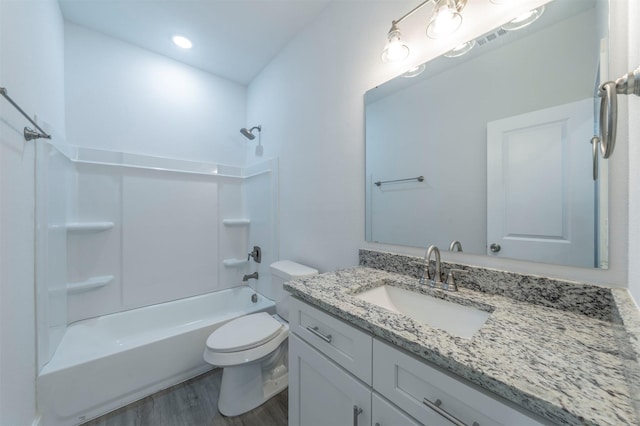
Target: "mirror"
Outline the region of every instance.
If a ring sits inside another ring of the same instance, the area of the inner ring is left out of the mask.
[[[496,29],[476,39],[476,46],[463,57],[440,57],[426,63],[424,73],[412,78],[402,75],[365,93],[366,125],[366,241],[421,247],[434,244],[446,251],[454,241],[460,241],[463,252],[570,266],[606,268],[608,263],[607,238],[607,162],[593,163],[591,138],[598,134],[597,123],[599,100],[595,95],[602,69],[607,70],[606,61],[600,61],[608,34],[608,4],[606,0],[556,0],[547,4],[542,17],[528,27],[515,31]]]

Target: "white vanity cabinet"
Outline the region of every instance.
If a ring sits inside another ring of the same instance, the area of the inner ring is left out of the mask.
[[[289,426],[330,426],[334,425],[377,426],[436,426],[463,425],[474,426],[507,425],[531,426],[548,423],[472,386],[413,356],[319,309],[292,297],[289,321],[291,333],[289,344]]]

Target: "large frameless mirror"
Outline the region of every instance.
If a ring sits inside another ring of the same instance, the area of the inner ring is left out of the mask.
[[[607,161],[594,162],[591,140],[597,133],[598,85],[607,66],[605,61],[608,32],[608,0],[556,0],[547,4],[541,18],[527,27],[513,32],[498,28],[476,39],[474,48],[466,54],[443,56],[426,63],[422,74],[407,73],[365,93],[366,122],[366,241],[420,247],[435,243],[442,249],[462,250],[468,253],[582,267],[608,268],[608,182]]]

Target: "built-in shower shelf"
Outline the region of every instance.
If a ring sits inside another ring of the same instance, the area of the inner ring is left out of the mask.
[[[65,227],[66,227],[68,233],[73,233],[77,234],[82,233],[95,233],[105,231],[110,229],[114,227],[114,223],[106,221],[97,221],[95,222],[77,222],[67,223]]]
[[[241,267],[249,263],[249,261],[245,259],[240,259],[232,258],[230,259],[224,259],[223,262],[224,266],[230,268],[236,268]]]
[[[97,289],[101,288],[109,284],[114,280],[114,276],[110,275],[105,276],[98,276],[90,278],[84,281],[72,283],[67,283],[67,294],[78,294]]]
[[[223,224],[228,227],[236,227],[249,226],[250,224],[250,219],[246,218],[234,218],[232,219],[223,219]]]

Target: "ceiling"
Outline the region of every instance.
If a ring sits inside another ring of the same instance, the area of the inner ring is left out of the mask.
[[[79,0],[59,0],[63,16],[66,20],[182,62],[243,85],[248,85],[284,46],[304,27],[316,18],[331,0]],[[186,50],[177,47],[171,41],[171,37],[177,34],[184,35],[193,42],[193,48]]]

